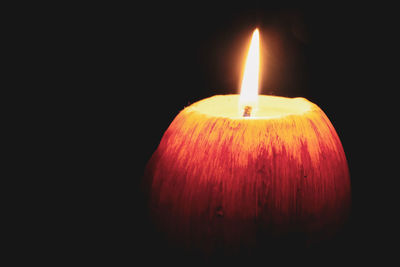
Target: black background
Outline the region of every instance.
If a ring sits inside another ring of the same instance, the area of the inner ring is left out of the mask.
[[[395,93],[390,81],[388,39],[395,34],[389,7],[360,4],[324,4],[309,6],[280,5],[248,1],[239,5],[224,1],[217,3],[158,3],[143,5],[130,4],[123,6],[96,5],[77,8],[59,30],[72,38],[61,39],[65,59],[69,64],[66,80],[73,81],[73,98],[86,112],[78,114],[79,124],[75,133],[80,141],[78,156],[79,164],[85,167],[79,191],[86,200],[80,206],[75,225],[78,230],[74,244],[84,251],[93,248],[93,258],[108,257],[133,263],[141,259],[151,263],[157,260],[169,262],[168,250],[152,232],[146,214],[145,196],[140,188],[145,165],[157,147],[166,129],[180,110],[198,100],[218,94],[238,94],[244,61],[252,31],[258,26],[261,35],[262,55],[262,80],[259,93],[293,97],[301,96],[317,104],[328,116],[341,139],[350,168],[353,204],[351,218],[344,231],[336,238],[315,251],[336,259],[368,260],[372,258],[387,259],[394,252],[387,246],[393,233],[388,214],[393,213],[390,203],[394,203],[387,189],[395,178],[382,164],[391,161],[389,154],[382,147],[386,135],[380,129],[390,130],[381,114],[389,113],[392,107],[383,102],[383,97]]]

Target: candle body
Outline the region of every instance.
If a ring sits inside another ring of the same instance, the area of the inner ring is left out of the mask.
[[[257,247],[262,243],[292,235],[300,236],[305,242],[324,238],[336,232],[346,220],[350,205],[350,178],[346,159],[341,143],[333,126],[320,108],[307,100],[260,96],[263,103],[259,104],[258,117],[242,118],[235,113],[238,95],[212,97],[194,104],[181,111],[168,128],[147,166],[146,177],[150,185],[150,207],[152,216],[156,223],[169,239],[187,248],[191,248],[208,253],[229,247],[232,251],[245,247]]]

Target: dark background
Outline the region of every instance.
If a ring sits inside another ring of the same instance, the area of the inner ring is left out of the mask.
[[[154,234],[146,216],[145,196],[140,188],[145,165],[157,147],[166,129],[180,110],[194,102],[218,94],[238,94],[244,61],[252,31],[258,26],[261,35],[262,77],[259,93],[293,97],[301,96],[317,104],[326,114],[334,126],[342,142],[350,168],[353,204],[351,217],[346,227],[338,237],[315,249],[315,253],[341,260],[365,261],[371,258],[387,259],[393,253],[388,241],[393,234],[389,214],[394,212],[390,205],[394,200],[387,190],[395,177],[381,163],[391,161],[388,153],[382,148],[385,137],[380,128],[387,128],[381,114],[390,112],[391,106],[383,103],[383,97],[392,94],[393,87],[387,79],[390,73],[387,37],[396,34],[392,29],[394,17],[389,14],[390,8],[384,6],[349,4],[324,4],[309,6],[280,5],[248,1],[244,4],[235,5],[228,1],[179,4],[167,3],[159,4],[115,6],[101,5],[85,7],[74,12],[80,19],[70,16],[61,29],[75,38],[65,38],[65,55],[72,66],[70,72],[73,77],[84,77],[82,82],[76,83],[76,95],[86,111],[81,117],[80,127],[84,150],[79,156],[82,160],[81,165],[89,166],[82,191],[87,198],[81,212],[82,224],[78,224],[80,242],[76,242],[83,249],[94,246],[94,258],[108,257],[133,263],[141,258],[149,262],[157,260],[169,261],[169,250]]]

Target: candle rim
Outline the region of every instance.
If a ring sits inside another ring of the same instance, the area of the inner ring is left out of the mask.
[[[187,107],[187,111],[192,111],[201,113],[208,116],[226,118],[238,120],[238,119],[247,120],[260,120],[277,119],[290,116],[302,115],[311,111],[316,105],[310,101],[303,97],[289,97],[269,95],[259,95],[258,100],[258,106],[252,117],[245,117],[241,116],[237,109],[240,96],[239,94],[227,94],[225,95],[215,95],[196,102]],[[270,106],[265,106],[267,102]]]

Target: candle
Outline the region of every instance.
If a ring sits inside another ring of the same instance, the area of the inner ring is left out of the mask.
[[[147,165],[146,176],[150,184],[150,209],[154,220],[168,239],[189,249],[195,249],[206,254],[213,253],[217,248],[232,251],[245,247],[255,247],[264,242],[271,242],[271,237],[279,238],[293,233],[300,234],[306,243],[322,239],[336,232],[346,220],[350,204],[350,178],[345,154],[335,129],[323,111],[315,104],[304,98],[290,98],[258,94],[259,54],[259,33],[257,29],[253,35],[246,63],[240,95],[219,95],[204,99],[185,108],[176,117],[166,131],[158,147]]]

